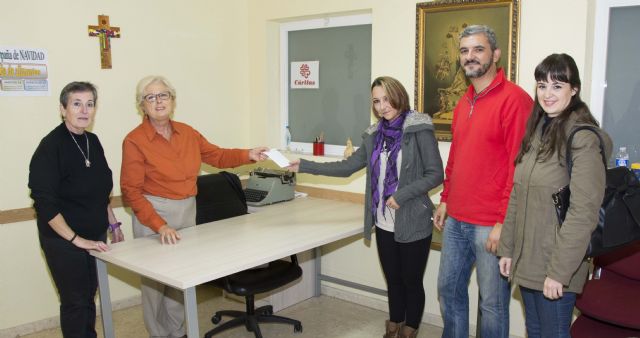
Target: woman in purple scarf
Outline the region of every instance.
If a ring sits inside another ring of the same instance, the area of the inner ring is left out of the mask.
[[[302,159],[291,162],[289,169],[296,172],[330,176],[346,177],[361,169],[366,167],[367,179],[365,196],[364,235],[367,240],[371,239],[372,228],[375,228],[378,254],[387,284],[390,318],[386,322],[386,332],[383,337],[416,337],[423,313],[425,301],[423,279],[431,242],[433,205],[427,192],[443,183],[443,168],[431,118],[427,115],[410,110],[408,94],[400,82],[390,77],[378,77],[372,84],[372,111],[378,121],[367,129],[363,135],[362,145],[347,159],[335,162],[317,163]]]

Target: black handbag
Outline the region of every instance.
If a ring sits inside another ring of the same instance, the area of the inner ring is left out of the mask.
[[[640,240],[640,184],[633,172],[626,167],[614,167],[606,170],[606,184],[604,197],[599,213],[598,225],[592,234],[589,246],[586,253],[586,257],[595,257]],[[560,227],[564,221],[570,202],[570,194],[569,184],[552,195],[552,200],[554,204]],[[580,126],[573,130],[569,136],[566,147],[566,155],[567,167],[570,177],[573,164],[571,154],[571,142],[576,132],[582,130],[590,130],[596,134],[600,141],[600,147],[603,163],[606,168],[606,163],[603,140],[596,127],[590,126]]]

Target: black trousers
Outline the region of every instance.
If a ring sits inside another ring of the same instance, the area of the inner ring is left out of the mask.
[[[53,279],[57,288],[60,300],[60,322],[63,338],[93,338],[98,337],[95,330],[96,314],[95,298],[97,287],[97,276],[95,258],[86,251],[61,238],[48,238],[40,235],[40,243]]]
[[[387,284],[390,321],[399,323],[404,321],[407,326],[418,329],[422,318],[425,302],[425,294],[423,280],[432,238],[431,236],[424,239],[408,243],[400,243],[395,241],[393,232],[389,232],[376,227],[376,242],[378,250],[378,254]]]

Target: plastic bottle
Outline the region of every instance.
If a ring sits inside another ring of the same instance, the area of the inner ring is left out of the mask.
[[[286,149],[287,151],[291,151],[291,141],[292,137],[291,136],[290,128],[287,124],[286,128],[285,133],[286,131],[285,137]]]
[[[632,163],[631,166],[631,168],[634,173],[638,179],[639,181],[640,179],[640,163]]]
[[[625,166],[625,167],[629,167],[629,155],[627,152],[627,148],[625,147],[620,147],[618,152],[616,156],[616,161],[615,163],[616,167]]]

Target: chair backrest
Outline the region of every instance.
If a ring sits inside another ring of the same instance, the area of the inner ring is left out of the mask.
[[[247,206],[240,180],[237,175],[223,171],[219,173],[203,175],[199,176],[197,180],[196,211],[196,224],[200,224],[237,216],[247,214]]]

